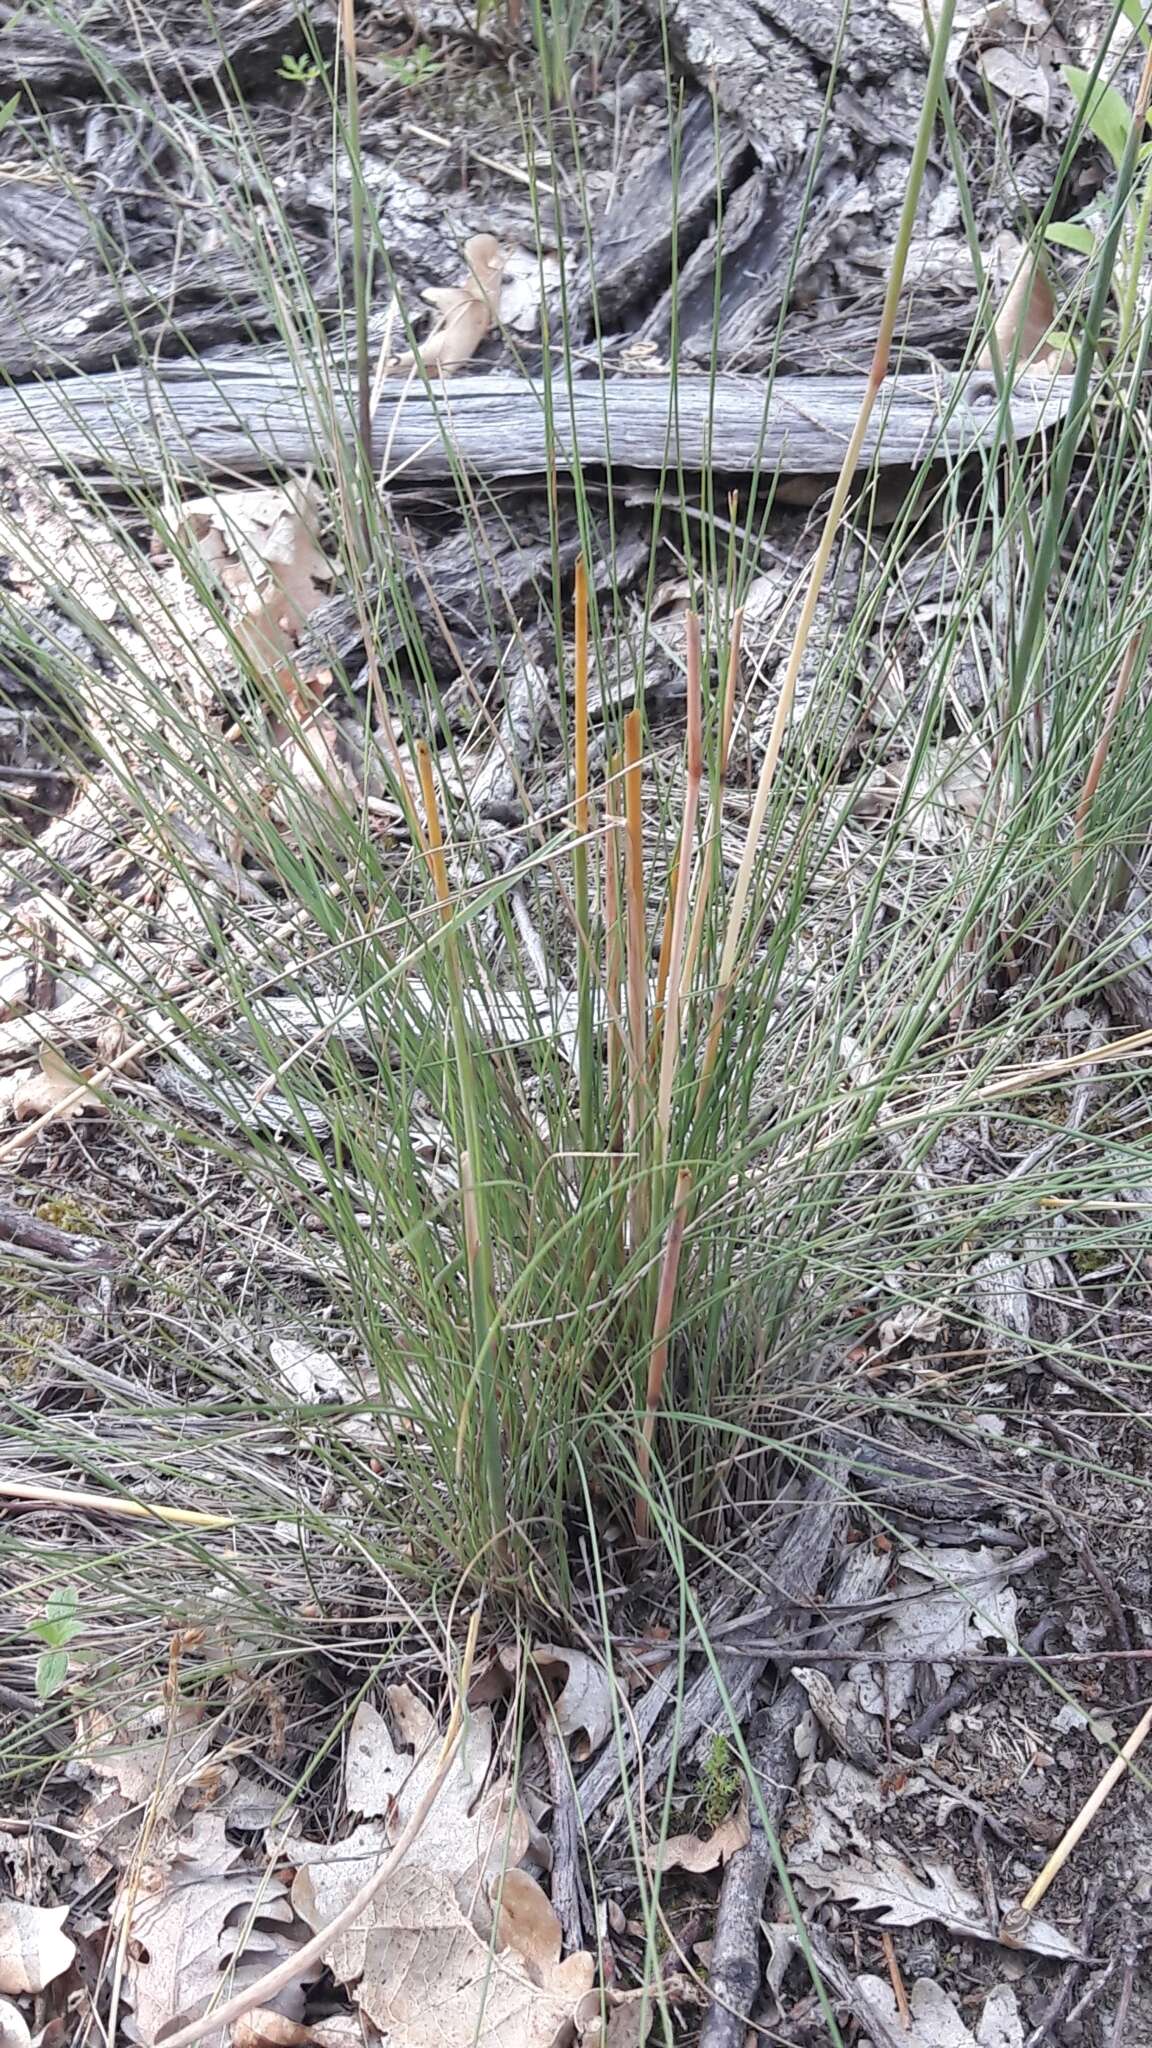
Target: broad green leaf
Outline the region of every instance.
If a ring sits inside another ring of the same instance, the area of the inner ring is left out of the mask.
[[[53,1590],[46,1602],[43,1617],[29,1623],[27,1630],[39,1640],[53,1647],[66,1645],[77,1632],[79,1625],[77,1620],[78,1598],[76,1590],[71,1587],[60,1587]]]
[[[53,1621],[70,1620],[76,1615],[78,1607],[78,1593],[73,1586],[60,1586],[53,1589],[46,1600],[44,1613],[46,1620]]]
[[[4,130],[16,114],[20,103],[20,94],[18,93],[13,96],[0,107],[0,133]]]
[[[1118,169],[1122,160],[1130,128],[1130,111],[1122,95],[1115,89],[1081,68],[1069,65],[1062,67],[1062,75],[1082,112],[1087,126],[1107,150]]]
[[[35,1690],[39,1700],[46,1700],[61,1689],[67,1678],[69,1658],[65,1648],[47,1650],[38,1658],[35,1671]]]
[[[1045,230],[1046,239],[1055,244],[1074,250],[1083,255],[1090,256],[1095,249],[1095,238],[1091,230],[1082,224],[1071,222],[1051,222]]]

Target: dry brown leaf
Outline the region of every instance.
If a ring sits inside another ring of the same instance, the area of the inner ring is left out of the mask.
[[[130,1724],[121,1724],[107,1711],[98,1708],[78,1716],[76,1759],[100,1778],[114,1785],[130,1807],[139,1808],[151,1803],[154,1817],[170,1817],[182,1800],[191,1796],[201,1805],[219,1796],[234,1780],[235,1770],[211,1754],[211,1732],[204,1727],[202,1711],[187,1702],[169,1724],[166,1709],[144,1714]]]
[[[42,1908],[14,1900],[0,1901],[0,1993],[13,1994],[38,1993],[69,1968],[76,1954],[75,1943],[62,1931],[69,1907]]]
[[[562,1946],[562,1927],[558,1916],[539,1883],[527,1871],[508,1869],[500,1880],[490,1887],[491,1902],[497,1911],[494,1945],[497,1949],[512,1949],[528,1966],[541,1983],[547,1982],[550,1974],[560,1962]]]
[[[603,2048],[642,2048],[650,2035],[657,2012],[657,2001],[641,1991],[618,1995],[613,2000],[603,2038]]]
[[[235,636],[256,667],[276,674],[296,644],[307,619],[328,596],[333,571],[318,543],[320,496],[314,488],[293,480],[281,487],[224,491],[188,501],[182,508],[175,528],[186,549],[197,557],[208,580],[216,582],[227,597]]]
[[[315,2038],[312,2028],[268,2007],[258,2007],[234,2022],[231,2031],[231,2048],[312,2048]]]
[[[411,1689],[402,1685],[387,1689],[388,1704],[399,1738],[414,1750],[414,1756],[398,1746],[384,1717],[366,1701],[357,1711],[350,1731],[345,1786],[349,1810],[371,1816],[341,1843],[319,1844],[296,1838],[270,1845],[298,1866],[291,1893],[295,1910],[316,1931],[328,1924],[378,1865],[383,1854],[421,1802],[437,1768],[438,1739],[434,1717]],[[467,1732],[456,1761],[420,1830],[418,1860],[427,1872],[449,1878],[463,1912],[478,1910],[486,1934],[487,1910],[481,1884],[485,1874],[516,1866],[535,1837],[532,1825],[521,1803],[499,1784],[485,1792],[494,1743],[492,1716],[485,1707],[470,1713]],[[359,1922],[339,1943],[341,1982],[357,1977],[363,1969],[364,1929]]]
[[[372,1905],[374,1924],[366,1937],[364,1973],[356,1994],[361,2007],[389,2038],[392,2048],[470,2048],[481,2038],[493,2048],[550,2048],[571,2030],[577,2009],[593,1986],[593,1956],[581,1952],[550,1968],[545,1984],[534,1983],[531,1968],[508,1949],[495,1955],[460,1911],[452,1885],[445,1875],[405,1865]]]
[[[0,1998],[0,2048],[31,2048],[31,2034],[27,2023],[17,2007],[5,1998]]]
[[[223,1814],[199,1814],[167,1866],[145,1869],[140,1887],[117,1907],[117,1919],[128,1913],[127,1988],[133,2004],[135,2028],[144,2048],[153,2048],[165,2033],[202,2015],[213,2002],[261,1976],[296,1944],[292,1931],[293,1913],[283,1885],[264,1870],[244,1866],[242,1851],[227,1842]],[[289,1987],[277,2003],[290,2019],[299,2019],[303,2009],[303,1983]]]
[[[1027,371],[1063,374],[1075,367],[1071,353],[1044,344],[1056,317],[1051,289],[1039,253],[1030,251],[1013,236],[1001,236],[997,251],[997,267],[1010,281],[993,325],[993,334],[1002,365],[1020,375]],[[987,343],[977,358],[976,368],[988,371],[994,367],[992,346]]]
[[[426,371],[449,375],[469,361],[490,332],[498,315],[500,288],[506,255],[499,241],[489,233],[471,237],[463,248],[468,274],[460,286],[427,288],[421,296],[437,313],[429,333],[418,346],[418,357]],[[415,361],[410,351],[396,359],[399,367]]]
[[[726,1862],[730,1856],[747,1844],[750,1832],[747,1803],[743,1798],[735,1811],[705,1839],[691,1832],[668,1838],[664,1843],[654,1845],[648,1852],[648,1864],[654,1873],[679,1868],[695,1874],[711,1871]]]
[[[11,1113],[18,1120],[33,1119],[56,1112],[61,1120],[70,1121],[81,1116],[88,1110],[101,1111],[106,1107],[98,1093],[82,1085],[87,1073],[74,1071],[56,1048],[46,1042],[41,1045],[38,1068],[30,1068],[19,1080],[11,1095]]]

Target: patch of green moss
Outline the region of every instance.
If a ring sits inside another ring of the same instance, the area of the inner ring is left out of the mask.
[[[37,1205],[35,1213],[40,1220],[62,1230],[80,1233],[88,1227],[90,1219],[85,1210],[68,1196],[46,1198]]]
[[[704,1820],[710,1828],[716,1828],[725,1820],[736,1804],[742,1787],[742,1773],[726,1739],[718,1733],[713,1738],[701,1770],[699,1785],[699,1796]]]

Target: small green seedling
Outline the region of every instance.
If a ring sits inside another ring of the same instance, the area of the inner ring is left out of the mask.
[[[35,1672],[35,1689],[40,1701],[46,1701],[59,1691],[67,1680],[69,1664],[67,1646],[80,1628],[78,1613],[79,1599],[74,1587],[58,1587],[49,1595],[42,1618],[28,1624],[28,1632],[46,1646],[37,1660]]]
[[[15,116],[18,110],[20,102],[20,95],[18,92],[2,105],[0,105],[0,133],[6,128]]]
[[[380,72],[407,89],[417,89],[429,83],[442,73],[444,66],[428,44],[417,44],[407,55],[391,57],[386,56],[378,60]]]
[[[282,59],[277,71],[278,76],[288,82],[304,87],[308,86],[318,81],[322,75],[321,67],[315,58],[286,54]]]

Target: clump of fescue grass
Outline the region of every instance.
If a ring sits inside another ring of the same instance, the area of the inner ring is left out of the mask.
[[[980,1333],[967,1276],[975,1256],[1020,1248],[1055,1207],[1083,1245],[1134,1257],[1139,1221],[1116,1214],[1116,1188],[1140,1184],[1134,1145],[1090,1120],[1065,1142],[1058,1107],[1032,1114],[1031,1089],[1063,1090],[1078,1065],[1066,1012],[1098,998],[1115,941],[1092,921],[1152,814],[1148,711],[1116,678],[1148,634],[1149,489],[1135,400],[1147,329],[1109,370],[1116,398],[1090,440],[1081,408],[1056,442],[1056,474],[1081,477],[1073,531],[1061,493],[1036,515],[1038,452],[990,448],[980,480],[932,463],[890,533],[871,527],[867,481],[850,516],[867,558],[852,618],[816,645],[811,714],[793,731],[789,705],[853,480],[849,464],[816,552],[755,796],[730,773],[751,722],[739,633],[771,480],[758,479],[734,537],[714,506],[712,479],[661,478],[700,517],[682,522],[693,604],[684,621],[685,750],[657,748],[640,706],[623,703],[601,625],[628,612],[602,554],[595,481],[576,473],[570,499],[585,546],[573,591],[555,580],[551,659],[571,797],[510,864],[470,801],[469,778],[398,570],[392,507],[334,424],[346,418],[286,218],[223,214],[223,230],[256,265],[302,388],[335,426],[320,476],[342,577],[361,601],[369,659],[367,700],[356,700],[373,796],[328,775],[304,701],[255,671],[172,520],[183,478],[162,498],[123,475],[120,515],[72,477],[128,560],[146,532],[179,559],[202,612],[231,639],[236,691],[225,715],[195,636],[170,612],[189,697],[75,592],[57,599],[111,664],[82,674],[38,653],[45,690],[80,696],[100,774],[179,893],[195,959],[171,980],[111,890],[76,916],[126,1038],[179,1045],[206,1111],[183,1119],[141,1090],[109,1094],[111,1125],[170,1199],[191,1157],[237,1204],[236,1279],[204,1283],[187,1262],[153,1283],[153,1387],[136,1398],[130,1372],[100,1395],[118,1425],[96,1439],[67,1407],[10,1415],[12,1437],[76,1482],[226,1504],[238,1531],[229,1545],[165,1533],[87,1559],[88,1612],[127,1630],[125,1657],[177,1610],[225,1614],[234,1639],[289,1654],[321,1628],[298,1597],[322,1545],[322,1610],[377,1579],[395,1612],[482,1585],[519,1610],[562,1617],[655,1554],[681,1580],[715,1551],[727,1506],[756,1501],[777,1448],[886,1398],[853,1371],[852,1346],[885,1303],[940,1301]],[[263,1331],[276,1325],[338,1337],[364,1384],[372,1437],[349,1432],[347,1403],[294,1400],[269,1366]],[[945,735],[969,750],[983,793],[965,829],[926,853],[908,822]],[[337,74],[332,115],[357,198],[352,296],[354,414],[364,407],[369,277],[387,271]],[[971,1144],[991,1112],[1018,1130],[1020,1156],[1055,1141],[1022,1176],[929,1171],[943,1137]],[[910,649],[905,701],[883,731],[862,718],[860,683],[877,647]],[[925,624],[901,583],[912,544],[953,555],[951,604]],[[183,818],[261,881],[262,903],[208,882],[173,821]],[[275,189],[241,98],[224,90],[222,124],[268,202]],[[903,776],[888,822],[861,826],[860,803],[874,769],[896,752]],[[408,674],[371,658],[377,604],[406,624]],[[458,476],[481,584],[495,498]],[[1139,1044],[1098,1065],[1147,1106]],[[316,1021],[302,1041],[279,1031],[268,997],[296,996]],[[547,347],[560,397],[575,363],[566,310]],[[64,1541],[36,1558],[34,1577],[77,1570]],[[592,772],[590,684],[603,695],[601,769]],[[291,1479],[263,1446],[287,1426],[294,1439]],[[893,291],[875,367],[884,372],[897,309]],[[196,1420],[193,1460],[181,1451],[182,1403]],[[947,27],[939,25],[928,108],[933,112]],[[300,1264],[262,1273],[262,1244]],[[586,593],[596,569],[610,592],[598,610]],[[651,618],[651,581],[635,629],[643,646]],[[177,145],[201,117],[168,116]],[[76,1383],[104,1384],[82,1357]],[[961,661],[979,688],[956,690]]]

